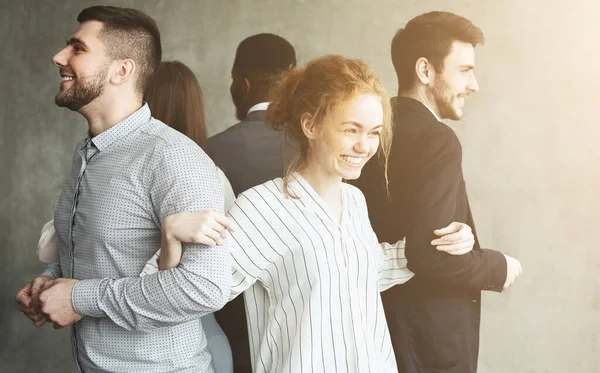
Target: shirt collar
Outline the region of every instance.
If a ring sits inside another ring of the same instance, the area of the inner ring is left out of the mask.
[[[435,111],[430,108],[427,104],[423,103],[423,104],[434,116],[438,122],[441,122],[440,118],[438,116],[435,112]]]
[[[91,138],[92,143],[99,151],[103,151],[114,142],[126,136],[141,125],[147,123],[151,117],[151,113],[147,103],[145,103],[142,107],[119,123],[104,131],[96,136]],[[91,137],[90,133],[87,137]]]
[[[290,175],[289,180],[288,187],[292,195],[301,200],[303,205],[318,214],[325,220],[329,220],[335,224],[339,224],[337,218],[333,216],[331,211],[324,200],[322,198],[314,189],[311,184],[296,171]],[[346,205],[348,198],[345,197],[345,189],[342,185],[342,191],[341,189],[343,204],[343,214],[345,215]],[[347,220],[343,218],[342,223]]]
[[[247,115],[254,111],[262,111],[267,110],[268,106],[269,106],[270,102],[262,102],[254,105],[248,110]]]

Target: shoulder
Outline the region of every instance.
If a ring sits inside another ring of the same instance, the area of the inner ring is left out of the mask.
[[[155,154],[165,158],[174,157],[178,158],[184,155],[193,155],[201,159],[209,159],[205,152],[195,142],[185,135],[160,121],[154,118],[152,118],[148,126],[143,129],[143,133],[146,137]]]
[[[180,179],[202,184],[213,183],[218,183],[218,175],[215,164],[209,156],[191,139],[174,129],[155,119],[152,119],[150,124],[143,129],[143,140],[146,147],[145,151],[149,159],[148,166],[145,173],[146,177],[163,178],[170,180]]]
[[[239,122],[229,127],[223,131],[216,134],[208,138],[208,143],[209,145],[213,144],[217,144],[230,139],[235,136],[237,132],[239,132],[240,129],[243,122]]]
[[[398,128],[400,133],[394,133],[398,140],[394,139],[396,143],[396,147],[405,147],[418,155],[424,156],[445,154],[448,155],[454,154],[458,156],[462,156],[462,146],[458,137],[453,129],[442,122],[437,121],[433,116],[428,116],[417,113],[410,113],[405,116],[397,119],[403,122]]]
[[[272,207],[284,203],[286,197],[283,191],[283,181],[281,178],[277,178],[251,188],[243,192],[238,195],[234,205],[232,206],[232,210],[238,209],[241,210],[250,210],[273,211]]]
[[[452,128],[438,121],[437,125],[427,130],[423,135],[421,141],[422,144],[425,149],[449,152],[461,152],[462,147],[458,137]]]
[[[259,203],[267,203],[270,201],[285,199],[285,195],[283,189],[283,178],[276,178],[263,183],[253,187],[243,192],[238,196],[238,200],[243,201],[247,201]]]

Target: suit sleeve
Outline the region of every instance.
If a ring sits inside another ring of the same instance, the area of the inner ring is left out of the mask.
[[[460,142],[453,132],[440,132],[429,137],[417,162],[418,169],[416,182],[419,187],[414,195],[414,212],[412,228],[407,232],[405,253],[408,261],[408,268],[418,275],[448,281],[458,285],[483,290],[502,291],[506,278],[507,264],[503,254],[496,251],[476,248],[465,255],[455,256],[437,250],[430,242],[435,239],[434,230],[444,227],[453,221],[460,221],[466,224],[467,216],[457,216],[457,205],[462,179],[461,165],[462,161],[462,152]]]

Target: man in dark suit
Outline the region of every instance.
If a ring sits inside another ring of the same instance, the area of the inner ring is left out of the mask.
[[[278,177],[282,178],[293,155],[293,148],[287,140],[283,132],[276,131],[265,122],[265,115],[268,104],[268,95],[270,88],[282,72],[296,65],[295,49],[286,39],[273,34],[258,34],[245,39],[238,46],[232,70],[232,81],[230,89],[239,122],[228,129],[208,139],[209,153],[216,165],[221,168],[229,180],[236,196],[247,189]],[[232,349],[234,368],[235,373],[251,372],[249,344],[243,297],[238,297],[214,314],[228,338]]]
[[[231,94],[236,110],[237,118],[242,121],[209,139],[209,151],[214,161],[224,172],[228,178],[236,195],[254,186],[284,175],[293,154],[293,148],[288,142],[283,131],[276,131],[264,121],[266,110],[268,106],[268,94],[271,87],[282,72],[296,65],[295,51],[292,45],[282,37],[272,34],[258,34],[245,39],[238,46],[232,72]]]
[[[380,241],[395,242],[406,236],[406,255],[409,269],[415,273],[413,279],[382,294],[387,319],[400,373],[475,373],[477,368],[482,290],[500,292],[509,287],[521,271],[520,262],[499,252],[480,248],[467,196],[462,169],[462,147],[454,131],[443,123],[442,119],[458,120],[462,118],[464,101],[469,94],[479,90],[474,74],[474,47],[484,42],[482,31],[465,18],[447,12],[430,12],[414,18],[392,40],[392,57],[399,84],[398,97],[392,99],[394,119],[394,137],[389,162],[389,197],[387,192],[381,166],[373,161],[365,167],[358,183],[366,197],[373,227]],[[474,249],[466,255],[454,256],[437,250],[431,241],[436,238],[432,233],[436,227],[444,226],[453,221],[463,222],[473,227],[476,243]]]

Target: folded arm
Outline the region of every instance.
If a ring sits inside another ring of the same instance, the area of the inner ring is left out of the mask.
[[[185,244],[180,263],[177,267],[142,277],[91,279],[79,281],[73,289],[72,300],[75,311],[82,315],[92,317],[107,317],[125,329],[145,331],[189,321],[221,308],[229,298],[231,279],[231,261],[226,245],[211,247],[201,244]],[[160,225],[167,216],[180,212],[208,210],[223,211],[223,191],[212,162],[201,150],[188,144],[179,144],[166,150],[161,160],[151,171],[147,179],[151,202]]]
[[[460,144],[454,133],[436,133],[429,138],[420,158],[418,168],[420,172],[417,180],[419,187],[415,194],[413,210],[416,212],[411,229],[407,233],[405,251],[409,269],[418,275],[449,281],[458,285],[484,290],[501,291],[506,279],[507,264],[503,254],[498,251],[477,249],[471,251],[464,255],[456,256],[438,250],[431,243],[435,237],[432,231],[453,221],[467,218],[456,216],[462,179],[462,153]]]

